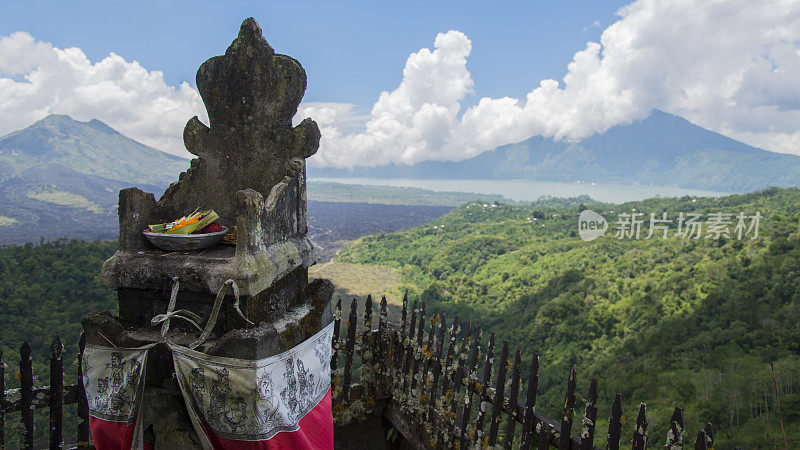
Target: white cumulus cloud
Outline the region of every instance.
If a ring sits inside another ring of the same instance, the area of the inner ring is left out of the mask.
[[[313,158],[315,165],[351,166],[355,164],[378,165],[393,162],[411,163],[431,159],[445,159],[451,156],[448,144],[455,138],[452,134],[457,128],[461,100],[472,90],[473,81],[466,67],[466,59],[471,50],[471,42],[462,32],[450,31],[436,36],[433,51],[425,48],[408,56],[403,73],[403,79],[398,87],[390,92],[383,91],[374,105],[363,129],[359,132],[345,133],[340,124],[343,120],[353,122],[350,108],[335,109],[329,104],[321,111],[308,110],[303,104],[296,119],[309,115],[317,121],[322,131],[321,149]]]
[[[183,147],[181,135],[186,121],[196,114],[207,123],[207,116],[198,92],[185,82],[176,87],[166,85],[161,71],[148,71],[135,61],[131,62],[114,53],[93,64],[79,48],[60,49],[49,43],[37,41],[27,32],[16,32],[0,38],[0,135],[26,127],[51,113],[66,114],[78,120],[100,119],[124,134],[139,141],[170,153],[186,157],[192,156]]]
[[[410,164],[424,160],[461,160],[499,146],[539,135],[561,139],[580,139],[645,117],[655,108],[683,117],[699,125],[769,150],[800,155],[800,2],[796,0],[670,0],[637,0],[618,11],[619,20],[604,30],[599,43],[589,41],[584,49],[575,54],[562,81],[544,79],[523,98],[481,98],[475,106],[461,112],[461,104],[474,85],[466,66],[471,47],[470,39],[458,30],[437,35],[433,51],[424,48],[408,57],[400,84],[394,91],[382,93],[361,130],[345,132],[339,121],[353,121],[348,109],[338,109],[322,121],[323,137],[320,150],[313,158],[314,165],[346,167],[394,162]]]
[[[472,41],[456,29],[437,35],[431,49],[423,48],[407,57],[401,83],[391,91],[383,91],[368,113],[361,113],[354,104],[310,101],[301,105],[295,122],[309,116],[317,121],[323,133],[320,150],[311,160],[314,166],[380,165],[392,162],[410,164],[426,160],[459,160],[536,135],[576,140],[646,117],[654,108],[678,115],[699,125],[768,150],[800,155],[800,0],[638,0],[618,10],[618,20],[603,31],[599,42],[590,42],[573,56],[563,80],[543,79],[522,98],[482,98],[470,108],[463,107],[468,95],[477,89],[467,68]],[[167,85],[161,72],[147,69],[114,53],[93,64],[79,48],[62,49],[36,40],[26,32],[17,32],[0,38],[0,134],[23,128],[51,113],[67,114],[79,120],[97,118],[137,140],[177,155],[188,156],[180,138],[186,120],[196,114],[207,121],[200,95],[189,84]],[[536,58],[535,48],[518,57]]]

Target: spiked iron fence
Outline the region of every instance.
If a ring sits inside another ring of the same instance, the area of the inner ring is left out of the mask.
[[[16,389],[5,390],[6,367],[2,350],[0,350],[0,448],[9,448],[16,445],[6,445],[6,414],[20,411],[20,448],[29,449],[46,446],[43,442],[35,442],[34,427],[34,409],[49,408],[49,449],[64,449],[63,422],[63,405],[76,404],[78,423],[74,444],[66,447],[71,448],[86,448],[90,445],[89,435],[88,408],[82,383],[63,384],[63,360],[62,355],[63,347],[59,337],[55,336],[51,345],[49,386],[37,387],[33,386],[33,371],[30,345],[26,342],[21,345],[18,376],[20,387]],[[79,365],[78,379],[83,380]],[[81,353],[83,349],[82,339],[80,345]]]
[[[711,448],[714,443],[714,428],[709,422],[693,436],[687,436],[682,408],[674,409],[666,436],[652,442],[647,430],[646,405],[641,403],[633,430],[623,430],[623,415],[620,394],[616,394],[611,410],[605,438],[597,438],[604,430],[596,430],[598,389],[597,378],[591,381],[585,405],[576,405],[576,371],[572,368],[567,377],[565,397],[559,421],[550,418],[535,409],[538,386],[539,357],[533,354],[528,374],[521,373],[521,348],[514,349],[512,360],[508,341],[504,341],[497,358],[495,334],[490,332],[487,343],[482,344],[483,331],[468,321],[462,328],[457,316],[448,324],[445,312],[426,315],[426,304],[415,302],[409,310],[407,298],[403,299],[400,324],[389,323],[386,297],[381,299],[378,311],[378,325],[374,327],[372,298],[368,297],[360,321],[355,298],[351,303],[348,316],[343,318],[341,300],[336,304],[332,358],[334,417],[338,424],[359,420],[371,414],[382,413],[405,438],[418,448],[482,448],[595,449],[597,443],[608,449],[619,449],[621,445],[641,450],[664,441],[667,448]],[[30,346],[25,341],[20,350],[19,389],[5,390],[6,367],[0,349],[0,448],[6,448],[6,414],[20,412],[20,447],[28,449],[45,446],[43,442],[34,443],[34,409],[49,408],[49,449],[64,448],[63,405],[77,404],[78,425],[73,448],[89,448],[88,413],[79,365],[78,384],[63,384],[62,345],[57,335],[51,345],[49,386],[34,387]],[[583,415],[575,415],[579,406],[583,406]]]
[[[488,343],[482,345],[483,331],[469,322],[462,327],[457,316],[449,323],[444,312],[426,315],[426,304],[415,301],[410,310],[404,296],[399,324],[389,324],[386,298],[381,298],[377,329],[373,323],[373,300],[368,296],[360,326],[357,301],[353,298],[347,318],[342,316],[341,299],[336,306],[332,364],[333,374],[334,416],[338,423],[348,422],[379,411],[417,448],[482,448],[595,449],[597,444],[608,449],[619,449],[621,445],[635,449],[665,443],[667,448],[693,447],[697,449],[712,448],[714,443],[714,427],[709,422],[693,436],[686,436],[683,409],[675,407],[667,435],[651,443],[647,431],[646,405],[641,403],[633,430],[623,430],[623,415],[620,394],[616,394],[610,414],[607,432],[604,438],[597,438],[604,430],[596,431],[598,388],[597,378],[591,381],[582,415],[576,415],[576,372],[573,368],[567,376],[565,398],[559,420],[551,419],[535,409],[538,383],[539,359],[535,354],[531,360],[523,404],[519,400],[524,376],[521,372],[521,349],[516,347],[511,360],[509,342],[504,340],[497,358],[495,333],[489,333]],[[340,362],[344,370],[337,372]]]

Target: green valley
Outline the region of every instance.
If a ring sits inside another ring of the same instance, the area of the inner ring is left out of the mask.
[[[341,251],[338,262],[390,266],[401,270],[403,286],[428,302],[428,311],[440,309],[477,323],[523,349],[527,362],[534,351],[541,356],[540,408],[547,413],[559,412],[570,367],[578,368],[579,393],[586,393],[591,377],[599,377],[601,395],[599,417],[608,417],[614,393],[622,393],[628,423],[634,420],[639,401],[647,403],[651,436],[664,436],[673,406],[684,407],[688,430],[698,429],[700,420],[714,422],[718,435],[716,448],[732,448],[733,442],[746,448],[762,448],[782,444],[770,362],[774,362],[776,380],[788,437],[796,444],[800,435],[800,273],[800,189],[769,189],[761,192],[718,198],[653,199],[619,205],[592,203],[587,199],[539,202],[524,206],[479,202],[469,203],[426,225],[404,231],[360,238]],[[762,216],[756,238],[753,228],[742,238],[706,239],[707,228],[697,240],[675,236],[678,215],[700,214],[704,221],[711,213],[731,213],[733,231],[738,213],[752,216],[758,212]],[[587,207],[605,217],[610,224],[605,236],[587,243],[578,238],[578,215]],[[644,227],[639,239],[615,239],[616,218],[621,214],[644,213]],[[673,220],[665,240],[659,233],[646,240],[650,212],[660,218],[664,212]]]
[[[361,237],[346,246],[332,263],[312,268],[312,276],[332,278],[347,309],[350,297],[358,297],[361,308],[365,294],[388,294],[391,316],[395,319],[401,292],[408,288],[410,297],[428,300],[428,312],[439,309],[475,323],[522,348],[527,362],[534,351],[541,356],[539,409],[551,417],[558,415],[569,368],[577,367],[579,402],[593,376],[600,380],[599,429],[605,429],[614,393],[623,394],[627,430],[631,430],[639,401],[647,403],[651,436],[664,436],[672,406],[684,407],[688,430],[700,428],[700,420],[713,422],[717,430],[717,448],[767,448],[781,444],[775,392],[769,362],[773,362],[786,430],[791,444],[800,440],[800,328],[800,189],[771,189],[761,192],[717,198],[684,198],[653,199],[619,205],[597,203],[588,198],[545,200],[531,204],[508,204],[487,201],[471,202],[421,226],[391,233],[384,223],[390,220],[411,221],[411,217],[435,217],[446,211],[360,205],[312,203],[309,224],[341,240],[346,230],[377,234]],[[99,285],[99,265],[116,250],[116,242],[59,241],[40,244],[0,248],[0,302],[5,312],[2,341],[6,365],[14,367],[21,341],[31,339],[36,384],[47,384],[46,360],[52,334],[59,333],[64,343],[67,378],[72,380],[81,315],[90,311],[116,308],[114,291]],[[677,223],[672,223],[666,240],[657,235],[645,240],[650,213],[675,219],[681,214],[731,213],[734,228],[736,214],[762,214],[758,237],[711,239],[687,239],[675,236]],[[609,221],[607,236],[585,243],[578,235],[578,214],[587,207]],[[646,213],[640,240],[614,238],[620,213]],[[363,221],[379,214],[385,221]]]

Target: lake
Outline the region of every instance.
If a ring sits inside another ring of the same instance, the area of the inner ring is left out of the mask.
[[[730,193],[666,186],[576,183],[569,183],[505,180],[451,180],[405,179],[349,178],[315,178],[308,181],[323,181],[357,185],[412,187],[436,191],[450,191],[489,194],[499,194],[516,201],[534,201],[543,196],[561,197],[565,198],[586,195],[598,201],[612,203],[622,203],[656,197],[678,197],[686,195],[708,197],[728,196]]]

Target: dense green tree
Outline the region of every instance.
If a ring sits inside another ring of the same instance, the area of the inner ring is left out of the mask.
[[[461,207],[425,226],[396,233],[361,238],[340,253],[341,261],[401,266],[406,287],[438,308],[477,322],[500,337],[521,345],[528,356],[536,351],[541,357],[540,407],[555,416],[563,401],[564,381],[570,367],[578,367],[579,392],[586,392],[591,376],[599,377],[601,390],[600,417],[607,417],[614,392],[622,393],[629,418],[641,402],[647,402],[651,436],[665,436],[673,406],[684,406],[690,431],[702,426],[701,420],[713,422],[718,429],[718,449],[737,443],[750,449],[782,444],[770,361],[774,363],[787,433],[796,445],[800,439],[800,236],[800,189],[770,189],[756,193],[716,198],[651,199],[619,205],[589,203],[585,199],[562,202],[545,201],[523,206],[476,202]],[[587,208],[602,214],[610,223],[606,236],[586,243],[577,236],[579,212]],[[616,239],[619,214],[644,213],[640,239]],[[676,236],[679,214],[700,214],[704,227],[699,239]],[[729,235],[717,239],[707,238],[710,213],[730,214]],[[736,235],[737,214],[762,215],[758,234]],[[664,240],[660,231],[647,240],[650,212],[659,218],[664,211],[672,221]]]
[[[76,240],[59,240],[52,242],[43,242],[39,245],[7,246],[0,249],[0,342],[7,371],[6,388],[19,387],[19,349],[24,341],[28,341],[32,349],[34,384],[40,386],[49,385],[49,355],[53,337],[58,334],[64,347],[63,359],[64,363],[65,383],[74,383],[77,378],[78,341],[81,333],[81,317],[88,312],[102,310],[117,311],[116,295],[113,290],[102,286],[99,279],[100,268],[104,260],[111,256],[118,246],[116,242],[87,242]],[[17,412],[6,417],[6,443],[16,444],[18,429],[14,425],[19,420]],[[37,439],[45,439],[47,435],[47,410],[36,410],[35,421]],[[74,433],[76,423],[75,406],[65,408],[64,429],[67,436]]]

